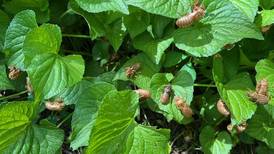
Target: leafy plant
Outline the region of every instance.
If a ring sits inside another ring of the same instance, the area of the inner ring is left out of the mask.
[[[62,0],[58,1],[48,0],[1,0],[0,5],[0,149],[0,153],[86,153],[90,154],[121,153],[141,154],[164,153],[204,153],[208,154],[239,153],[274,153],[274,49],[273,42],[274,0],[117,0],[113,1],[103,0]],[[176,20],[180,20],[179,26]]]

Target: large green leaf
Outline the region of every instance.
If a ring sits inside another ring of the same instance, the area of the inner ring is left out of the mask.
[[[105,0],[91,0],[93,1],[87,0],[76,0],[80,7],[85,10],[92,13],[96,13],[106,11],[118,11],[127,14],[129,14],[127,5],[126,4],[124,1],[125,0],[117,0],[113,1]]]
[[[193,1],[191,0],[125,0],[129,6],[130,5],[135,6],[146,11],[150,13],[156,14],[172,18],[177,18],[181,16],[186,14],[186,13],[191,11],[193,3]]]
[[[44,98],[49,98],[59,93],[69,87],[73,85],[81,80],[84,73],[84,61],[81,56],[75,55],[71,55],[64,57],[62,57],[53,53],[45,53],[47,54],[36,55],[33,59],[27,70],[29,76],[34,89],[34,91],[37,97],[39,97],[41,93]]]
[[[0,65],[0,90],[14,89],[14,87],[10,81],[7,77],[6,71],[6,67],[4,65]]]
[[[170,45],[173,41],[173,38],[169,38],[157,40],[153,39],[151,35],[147,32],[137,36],[134,40],[134,47],[137,49],[144,51],[144,53],[148,55],[148,56],[154,63],[159,64],[165,51]]]
[[[169,141],[169,135],[170,131],[166,129],[157,129],[149,127],[147,127],[139,125],[133,130],[128,139],[127,144],[126,152],[124,153],[135,154],[137,153],[142,154],[150,154],[154,153],[161,154],[166,154],[170,153],[170,147],[168,143]]]
[[[3,6],[5,11],[11,14],[15,14],[21,11],[28,9],[34,10],[37,15],[37,19],[39,23],[47,22],[49,19],[49,13],[48,4],[49,6],[48,0],[8,0],[10,1],[5,1],[3,2]]]
[[[97,82],[99,83],[91,84],[88,88],[84,89],[86,90],[79,95],[78,96],[78,100],[76,104],[75,105],[75,110],[73,114],[72,120],[71,124],[72,122],[71,146],[73,149],[77,149],[82,146],[87,146],[88,144],[90,135],[92,131],[92,128],[96,120],[96,115],[100,104],[105,95],[110,91],[115,90],[115,88],[113,85],[103,82]]]
[[[200,136],[200,140],[202,147],[202,151],[206,154],[229,154],[233,144],[230,136],[227,132],[223,131],[219,133],[215,131],[212,127],[208,126],[206,126],[206,127],[202,129]]]
[[[274,107],[270,105],[268,105],[264,107],[262,106],[260,106],[256,112],[256,113],[253,118],[249,121],[248,125],[248,129],[246,131],[249,135],[257,139],[266,143],[270,148],[274,149],[274,144],[273,146],[274,140]]]
[[[5,34],[8,27],[9,21],[10,20],[8,15],[4,12],[1,10],[0,11],[0,51],[2,51],[4,46]]]
[[[169,130],[158,130],[151,128],[142,126],[137,124],[134,120],[138,110],[138,104],[139,96],[135,93],[131,91],[121,91],[123,92],[112,91],[107,94],[103,100],[102,104],[99,108],[98,114],[91,134],[90,139],[89,145],[86,152],[89,153],[96,153],[100,154],[109,153],[143,153],[148,152],[152,150],[157,153],[169,153],[170,148],[168,144],[169,136]],[[149,137],[150,141],[146,140]],[[141,145],[144,148],[140,148]]]
[[[196,74],[195,71],[189,63],[188,65],[186,65],[177,73],[175,77],[171,74],[158,73],[158,74],[153,75],[150,85],[152,95],[152,99],[158,104],[160,111],[167,119],[169,121],[174,120],[180,123],[186,123],[190,122],[190,118],[185,118],[179,109],[178,109],[173,101],[173,95],[170,96],[170,99],[168,104],[167,105],[163,105],[161,101],[161,96],[166,85],[171,84],[174,96],[178,96],[183,99],[190,105],[191,102],[193,97],[193,85],[196,78]]]
[[[122,92],[111,92],[106,95],[99,109],[97,118],[93,128],[92,133],[90,137],[90,142],[86,153],[123,153],[125,150],[125,146],[127,142],[127,138],[131,132],[137,124],[134,120],[135,115],[137,111],[138,106],[138,102],[139,96],[133,92],[126,91]]]
[[[8,57],[10,57],[9,61],[9,65],[13,65],[21,69],[25,69],[24,64],[24,56],[22,50],[24,41],[26,36],[33,28],[37,27],[37,25],[34,12],[30,10],[26,10],[20,12],[16,15],[15,16],[11,22],[6,32],[5,40],[5,44],[4,47],[7,53]]]
[[[183,50],[192,55],[202,57],[210,56],[218,52],[227,44],[234,43],[239,41],[244,38],[248,38],[263,39],[262,35],[258,29],[243,12],[238,9],[230,0],[214,0],[209,3],[206,7],[206,13],[205,17],[191,27],[180,29],[174,32],[174,40],[177,47]]]
[[[114,79],[115,80],[123,80],[125,81],[130,80],[132,81],[138,86],[145,89],[149,88],[149,83],[152,76],[160,70],[160,66],[157,65],[152,62],[144,53],[141,53],[127,61],[118,71]],[[137,72],[134,78],[128,79],[125,73],[126,66],[127,67],[131,66],[136,63],[140,63],[141,67],[140,68]]]
[[[42,26],[35,28],[26,36],[25,41],[23,47],[23,52],[25,57],[24,62],[26,67],[28,67],[35,56],[38,55],[45,53],[58,53],[61,43],[62,39],[61,32],[60,28],[56,25],[48,24],[43,24]]]
[[[252,23],[254,21],[254,17],[256,16],[259,4],[259,0],[231,0],[229,1],[233,3],[233,5],[234,5],[243,13],[249,18]]]
[[[223,60],[221,56],[217,56],[214,58],[213,69],[213,77],[219,93],[223,101],[225,102],[229,109],[231,113],[231,120],[233,124],[240,124],[251,118],[252,116],[255,112],[257,107],[255,103],[251,101],[250,100],[247,95],[248,91],[255,88],[254,87],[252,81],[248,73],[241,73],[237,75],[230,79],[225,79],[226,74],[225,73],[225,69]]]
[[[274,63],[271,61],[266,59],[262,59],[264,60],[259,61],[256,66],[256,72],[257,72],[256,76],[256,80],[259,81],[263,79],[267,79],[269,87],[268,85],[268,91],[270,95],[270,104],[273,105],[274,105],[274,87],[271,85],[274,85]]]
[[[26,154],[30,153],[45,154],[50,154],[55,153],[59,150],[61,146],[63,141],[64,135],[63,131],[49,126],[40,126],[32,123],[33,117],[35,115],[35,111],[34,104],[30,102],[15,102],[7,104],[0,106],[0,139],[1,137],[0,146],[0,152],[6,154],[15,153]]]

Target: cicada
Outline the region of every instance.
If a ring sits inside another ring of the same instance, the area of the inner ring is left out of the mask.
[[[192,12],[187,14],[186,15],[181,17],[182,18],[177,19],[176,24],[179,28],[183,28],[187,27],[191,25],[196,21],[198,21],[203,17],[205,16],[205,9],[201,4],[200,6],[198,1],[197,0],[194,4],[194,6]]]

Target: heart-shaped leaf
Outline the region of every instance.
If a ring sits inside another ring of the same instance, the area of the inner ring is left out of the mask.
[[[24,62],[23,45],[26,36],[32,29],[37,27],[39,25],[37,25],[34,12],[30,10],[24,10],[15,15],[15,16],[11,22],[6,32],[5,40],[5,44],[4,47],[7,54],[10,58],[8,63],[11,65],[15,66],[23,70],[25,69]]]
[[[1,129],[0,138],[1,138],[0,145],[0,153],[19,153],[26,154],[30,153],[45,154],[49,154],[56,153],[60,148],[63,142],[64,134],[62,130],[55,128],[51,126],[31,124],[36,112],[36,108],[35,108],[33,103],[29,102],[11,102],[11,103],[0,106],[0,131]]]
[[[49,98],[56,95],[67,88],[73,85],[81,80],[84,73],[84,62],[81,56],[71,55],[64,57],[51,53],[43,54],[35,56],[27,70],[36,95],[38,98],[41,94],[45,98]]]

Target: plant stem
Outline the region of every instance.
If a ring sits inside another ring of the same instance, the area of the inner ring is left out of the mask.
[[[90,39],[91,37],[88,35],[72,34],[62,34],[63,37],[67,37],[80,38]]]
[[[64,118],[57,126],[57,128],[58,128],[71,117],[73,113],[71,113],[67,115],[68,116]]]
[[[0,96],[0,101],[3,100],[13,98],[21,95],[24,94],[28,93],[28,90],[26,90],[24,91],[7,96],[1,97]]]
[[[194,84],[195,87],[207,87],[216,88],[216,85],[206,84]]]

